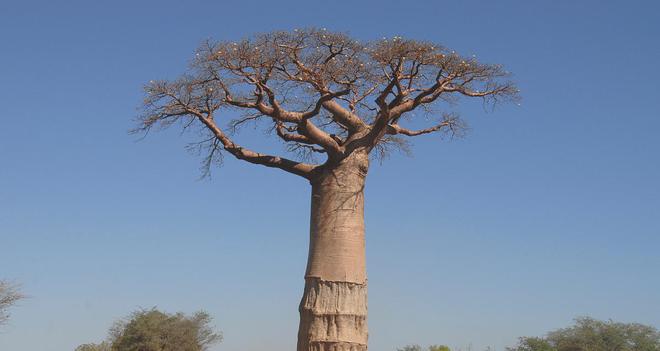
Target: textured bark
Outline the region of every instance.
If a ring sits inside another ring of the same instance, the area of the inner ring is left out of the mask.
[[[307,278],[303,297],[300,307],[301,319],[298,340],[298,351],[349,351],[360,351],[367,350],[367,285],[344,282],[323,281],[317,278]]]
[[[367,349],[367,288],[364,225],[364,200],[363,191],[369,162],[367,153],[356,152],[337,165],[325,169],[312,179],[312,195],[309,256],[305,280],[305,289],[299,310],[301,315],[297,351],[361,351]]]

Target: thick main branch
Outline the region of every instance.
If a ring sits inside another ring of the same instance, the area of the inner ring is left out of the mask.
[[[298,162],[281,157],[264,154],[253,151],[240,146],[235,143],[216,125],[211,116],[196,115],[199,119],[213,134],[222,144],[224,149],[238,159],[244,160],[254,164],[259,164],[269,167],[278,168],[283,170],[309,179],[315,166],[309,164]]]

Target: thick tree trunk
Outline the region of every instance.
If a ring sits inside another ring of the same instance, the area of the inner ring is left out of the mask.
[[[367,351],[367,288],[364,225],[364,200],[363,191],[369,162],[367,153],[356,152],[336,166],[325,169],[312,180],[312,191],[309,256],[305,279],[305,289],[299,309],[300,317],[297,351]]]

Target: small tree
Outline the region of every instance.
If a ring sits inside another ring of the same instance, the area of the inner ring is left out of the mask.
[[[526,337],[520,338],[518,345],[512,348],[508,348],[509,351],[660,351],[660,333],[655,327],[634,323],[621,323],[610,321],[601,321],[586,317],[575,319],[575,325],[548,333],[547,337],[543,338],[533,337]]]
[[[5,281],[0,281],[0,324],[4,324],[10,316],[8,309],[16,303],[16,302],[24,297],[19,291],[17,286],[9,283]]]
[[[99,344],[85,344],[78,347],[75,351],[206,351],[211,344],[221,341],[222,337],[220,333],[215,332],[210,325],[212,319],[206,312],[198,312],[188,317],[182,313],[170,314],[153,309],[136,311],[127,319],[115,323],[111,329],[109,340]]]
[[[154,309],[135,312],[128,321],[118,322],[112,329],[112,351],[202,351],[207,350],[209,346],[221,340],[221,335],[213,331],[210,325],[211,318],[206,312],[197,312],[191,316],[187,316],[181,313],[171,314],[164,313]]]
[[[507,79],[508,73],[499,65],[481,63],[473,56],[465,57],[438,44],[396,37],[368,42],[360,42],[342,33],[333,33],[320,28],[263,34],[235,42],[206,42],[199,48],[189,71],[178,79],[153,81],[145,87],[144,113],[140,117],[136,131],[146,132],[155,127],[163,128],[178,124],[184,130],[197,128],[204,137],[199,141],[198,150],[207,150],[203,168],[207,171],[212,163],[221,161],[224,153],[247,162],[284,171],[306,179],[311,184],[311,207],[310,244],[303,296],[299,306],[300,318],[297,351],[352,350],[363,351],[367,349],[367,285],[364,226],[364,189],[371,156],[382,156],[389,147],[406,145],[408,138],[435,133],[452,135],[460,132],[463,124],[455,113],[436,110],[442,104],[455,103],[459,97],[483,99],[487,102],[517,99],[517,88]],[[292,158],[256,151],[241,144],[234,138],[233,131],[248,122],[260,123],[280,139],[293,154]],[[426,113],[432,122],[417,129],[413,126],[423,124]],[[315,154],[324,158],[318,163]]]

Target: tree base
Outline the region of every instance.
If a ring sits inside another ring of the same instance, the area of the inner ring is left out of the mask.
[[[366,317],[367,313],[367,285],[355,283],[326,281],[313,277],[307,277],[304,293],[299,309],[301,318],[298,339],[297,351],[367,351],[368,330]]]

